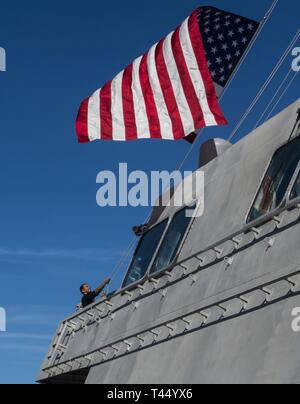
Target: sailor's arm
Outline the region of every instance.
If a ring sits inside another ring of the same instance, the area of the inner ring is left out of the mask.
[[[112,279],[108,278],[102,283],[104,284],[102,284],[95,290],[95,294],[98,296],[105,288],[111,281],[111,280]]]

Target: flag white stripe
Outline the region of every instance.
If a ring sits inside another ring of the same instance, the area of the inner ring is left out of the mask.
[[[100,90],[98,90],[90,97],[88,107],[88,133],[89,139],[90,141],[99,140],[101,139],[101,129],[100,108]]]
[[[112,128],[113,140],[118,141],[126,141],[126,133],[124,121],[123,106],[123,101],[122,86],[124,71],[123,71],[116,76],[116,78],[112,81],[111,90],[111,110],[113,119],[112,122]]]
[[[172,46],[172,40],[173,32],[167,36],[164,42],[163,51],[165,61],[169,75],[172,85],[173,90],[178,107],[184,129],[185,135],[191,134],[194,130],[194,121],[193,116],[188,103],[186,97],[181,81],[176,62],[174,56]]]
[[[200,103],[203,113],[206,126],[216,126],[217,124],[216,120],[210,108],[208,103],[206,91],[201,73],[200,74],[198,63],[195,55],[190,36],[188,24],[189,19],[188,17],[183,24],[180,29],[180,40],[185,59],[195,88],[196,93]]]
[[[144,97],[141,86],[139,73],[140,69],[140,65],[143,58],[142,56],[133,62],[132,81],[132,90],[133,96],[137,130],[137,135],[138,139],[147,139],[151,138],[149,123],[147,116],[146,107]]]
[[[155,54],[156,48],[158,44],[155,44],[150,50],[148,54],[148,68],[149,78],[152,89],[159,118],[162,138],[168,140],[174,140],[174,137],[172,124],[161,87],[157,71],[155,58]]]

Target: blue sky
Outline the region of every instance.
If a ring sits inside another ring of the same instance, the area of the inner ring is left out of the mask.
[[[119,162],[127,162],[130,170],[175,170],[190,147],[186,142],[169,143],[144,141],[125,144],[102,142],[85,145],[77,145],[74,127],[75,116],[81,100],[98,88],[175,27],[195,8],[202,4],[197,0],[152,0],[145,8],[145,3],[137,0],[102,2],[94,0],[78,1],[41,1],[2,0],[0,8],[0,46],[7,50],[7,72],[0,74],[0,187],[0,307],[7,309],[8,333],[0,335],[0,383],[33,383],[52,336],[60,320],[72,313],[79,300],[78,286],[85,280],[95,286],[110,273],[120,255],[132,239],[131,227],[144,221],[149,211],[144,208],[99,208],[96,204],[96,174],[102,170],[117,170]],[[209,137],[227,137],[252,100],[299,27],[300,4],[295,0],[281,0],[275,13],[222,102],[223,109],[230,123],[230,127],[207,129],[203,135],[203,141]],[[259,20],[271,4],[271,0],[255,0],[251,2],[228,0],[210,0],[206,5],[212,5]],[[241,129],[236,140],[250,131],[278,85],[290,67],[291,56],[253,113]],[[278,106],[277,111],[299,98],[300,76]],[[199,142],[184,168],[190,170],[196,169]],[[114,279],[113,287],[118,288],[124,271]]]

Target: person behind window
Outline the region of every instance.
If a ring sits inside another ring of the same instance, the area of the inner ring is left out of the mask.
[[[251,213],[251,221],[256,219],[261,216],[269,212],[272,207],[273,204],[274,206],[274,196],[272,192],[271,191],[272,179],[269,175],[265,177],[265,178],[262,185],[258,195],[254,206]]]
[[[259,217],[266,214],[270,212],[277,207],[280,202],[281,202],[278,194],[284,177],[284,172],[283,167],[280,167],[275,175],[271,176],[272,175],[267,175],[264,180],[255,206],[256,214],[253,216]]]
[[[247,224],[277,209],[283,201],[294,174],[300,161],[300,137],[297,138],[284,146],[275,153],[267,173],[254,204],[250,212],[247,222]],[[292,198],[299,193],[299,189],[296,186],[292,193]]]
[[[83,296],[81,302],[82,308],[84,308],[95,302],[95,300],[101,293],[105,298],[107,294],[103,293],[102,292],[103,292],[105,288],[111,281],[111,279],[107,278],[102,285],[98,287],[95,291],[91,291],[91,289],[89,285],[85,283],[80,286],[80,291]]]

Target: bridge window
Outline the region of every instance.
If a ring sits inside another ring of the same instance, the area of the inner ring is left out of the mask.
[[[300,138],[297,138],[277,151],[274,156],[271,163],[250,213],[247,222],[249,223],[273,211],[280,206],[283,201],[289,186],[300,160]]]
[[[142,238],[138,246],[136,251],[132,262],[124,282],[123,287],[128,286],[142,279],[145,275],[157,249],[160,241],[168,223],[168,219],[164,221],[147,232]]]
[[[166,235],[163,241],[157,257],[151,270],[151,273],[156,273],[170,266],[173,262],[176,257],[179,248],[187,231],[187,229],[191,221],[191,216],[186,213],[196,208],[194,207],[192,208],[186,208],[177,213],[174,218],[170,225]]]

